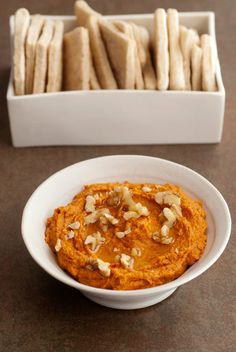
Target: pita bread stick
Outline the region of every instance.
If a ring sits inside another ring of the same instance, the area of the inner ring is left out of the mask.
[[[90,52],[90,89],[94,90],[98,90],[101,89],[100,83],[99,83],[96,72],[94,66],[92,58],[91,51]]]
[[[133,28],[132,23],[131,24],[123,21],[114,21],[113,24],[123,33],[129,36],[130,39],[133,40],[135,47],[134,53],[135,57],[135,88],[139,90],[145,89],[144,88],[144,82],[142,73],[142,69],[140,60],[138,54],[138,50]]]
[[[202,87],[204,91],[215,91],[217,90],[216,81],[216,60],[215,53],[213,47],[213,40],[211,36],[207,34],[205,34],[201,36],[201,47],[203,51],[202,60]]]
[[[92,16],[98,17],[98,18],[103,16],[97,12],[90,7],[85,0],[79,0],[75,2],[74,7],[74,11],[77,18],[77,22],[79,26],[87,27],[89,18]]]
[[[100,25],[102,36],[105,41],[111,64],[114,72],[120,89],[134,89],[135,83],[135,55],[134,57],[135,49],[135,45],[133,41],[128,36],[123,33],[119,32],[115,26],[107,21],[103,20],[100,21]]]
[[[100,14],[92,9],[84,0],[80,0],[75,2],[75,13],[77,18],[77,22],[79,26],[84,26],[89,30],[90,48],[91,48],[92,60],[94,67],[94,71],[91,71],[91,75],[95,71],[99,83],[103,89],[117,89],[117,84],[113,73],[111,67],[106,50],[105,46],[102,39],[98,22],[99,18],[103,18]],[[95,82],[93,79],[93,83]]]
[[[54,26],[54,22],[48,19],[46,19],[43,28],[42,33],[37,43],[36,51],[35,64],[35,70],[33,88],[33,93],[41,93],[45,92],[46,88],[46,80],[48,65],[48,48],[53,35]]]
[[[57,92],[61,90],[62,86],[62,63],[63,57],[62,59],[63,42],[64,24],[63,22],[59,20],[55,22],[54,28],[54,32],[53,37],[49,46],[48,55],[48,72],[47,87],[46,91],[49,92]]]
[[[185,87],[185,90],[191,90],[191,66],[190,68],[191,53],[192,49],[195,44],[199,44],[199,37],[195,30],[185,28],[184,26],[180,26],[180,40],[181,48],[183,56],[184,64]]]
[[[183,64],[183,58],[182,53],[180,47],[180,41],[179,20],[179,16],[177,10],[173,9],[168,9],[167,17],[167,21],[169,40],[169,44],[170,66],[170,83],[169,85],[171,90],[185,90],[185,84]]]
[[[34,71],[35,67],[35,59],[37,42],[41,33],[44,21],[43,17],[40,15],[33,15],[32,20],[28,30],[28,32],[26,40],[26,85],[25,90],[26,88],[26,94],[32,94],[33,92]]]
[[[156,77],[151,58],[150,49],[150,41],[151,43],[150,35],[148,31],[145,27],[141,26],[138,26],[134,25],[138,30],[137,34],[139,37],[140,43],[144,50],[145,56],[144,54],[145,59],[142,68],[145,86],[145,89],[154,90],[156,89]]]
[[[168,89],[169,83],[169,60],[168,41],[167,18],[165,10],[160,8],[155,11],[154,18],[154,47],[155,55],[154,53],[156,71],[157,79],[157,89],[163,91]]]
[[[191,66],[192,78],[192,90],[197,91],[201,91],[202,89],[202,47],[201,49],[198,45],[194,45],[192,49],[191,56]]]
[[[30,14],[26,9],[22,8],[17,10],[14,17],[14,43],[13,66],[13,71],[14,89],[16,95],[25,95],[25,42],[28,29],[30,22]]]
[[[97,76],[100,84],[103,89],[117,89],[117,84],[111,66],[105,46],[101,35],[98,20],[96,16],[90,16],[89,18],[87,27],[89,31],[90,43],[91,51],[94,65]]]
[[[90,87],[90,56],[89,37],[88,30],[83,27],[78,27],[72,31],[65,34],[64,37],[64,90],[88,90]]]

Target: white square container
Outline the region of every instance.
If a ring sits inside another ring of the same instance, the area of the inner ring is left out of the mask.
[[[224,116],[225,92],[221,75],[219,60],[217,58],[217,65],[216,76],[218,88],[218,92],[168,91],[164,92],[143,90],[110,90],[88,91],[75,91],[18,96],[14,95],[13,83],[11,75],[7,93],[8,107],[13,145],[16,147],[35,146],[64,145],[104,145],[127,144],[162,144],[185,143],[216,143],[221,141]],[[215,35],[215,23],[214,12],[194,12],[192,13],[180,13],[180,23],[188,27],[197,29],[200,34],[207,33],[211,34],[215,42],[216,56],[217,50]],[[152,32],[153,14],[106,16],[110,20],[121,20],[132,21],[141,25],[145,25]],[[73,29],[76,25],[75,16],[45,16],[54,19],[60,19],[64,21],[66,31]],[[14,31],[13,15],[10,19],[11,37]]]

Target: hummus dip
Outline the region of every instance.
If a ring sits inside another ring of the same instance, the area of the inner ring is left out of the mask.
[[[120,290],[129,290],[146,288],[166,283],[175,279],[200,258],[206,246],[206,216],[200,201],[192,199],[184,193],[180,187],[170,184],[159,185],[153,184],[131,184],[127,182],[122,184],[116,183],[86,185],[80,193],[76,195],[70,204],[55,209],[53,216],[47,220],[45,239],[56,256],[59,266],[81,283],[95,287]]]

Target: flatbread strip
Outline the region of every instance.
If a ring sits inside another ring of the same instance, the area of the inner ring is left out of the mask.
[[[74,7],[74,11],[77,18],[78,25],[80,26],[87,27],[89,18],[92,16],[98,17],[102,17],[102,15],[94,10],[88,5],[86,1],[82,0],[79,0],[75,2]]]
[[[57,92],[61,90],[62,84],[62,63],[63,57],[62,59],[63,42],[64,24],[63,22],[58,20],[59,21],[55,21],[53,38],[49,46],[48,53],[48,73],[47,86],[46,91],[49,92]]]
[[[95,70],[91,70],[91,85],[98,81],[103,89],[117,89],[117,84],[113,73],[111,67],[106,50],[105,46],[102,39],[98,22],[99,18],[103,18],[100,14],[92,9],[84,0],[80,0],[75,2],[75,13],[77,18],[77,22],[79,26],[84,26],[89,30],[90,44],[92,58],[92,62],[94,65]],[[97,78],[93,75],[96,74]]]
[[[203,51],[202,64],[202,87],[204,91],[215,91],[217,90],[216,81],[216,69],[215,67],[216,63],[216,59],[213,47],[213,40],[211,36],[207,34],[205,34],[201,36],[201,46]]]
[[[185,90],[191,90],[191,70],[190,66],[191,54],[192,49],[195,44],[199,44],[199,37],[196,31],[192,29],[187,29],[186,27],[182,26],[180,28],[180,41],[181,47],[184,63],[184,68],[185,86]]]
[[[197,91],[201,91],[202,89],[202,48],[196,45],[194,45],[192,49],[191,56],[191,66],[192,78],[192,90]]]
[[[21,8],[16,11],[14,18],[14,43],[13,66],[13,71],[14,89],[16,95],[24,95],[25,91],[25,41],[30,21],[30,14],[25,8]]]
[[[138,41],[143,48],[144,52],[144,58],[145,58],[142,66],[143,78],[144,76],[145,89],[151,90],[155,90],[156,88],[156,77],[151,58],[150,51],[150,44],[151,40],[150,39],[150,35],[148,31],[145,27],[141,26],[135,26],[138,30],[138,31],[139,32],[135,31],[138,37],[139,37]]]
[[[171,90],[185,90],[185,83],[183,65],[183,59],[180,47],[179,41],[180,37],[179,32],[179,18],[177,10],[173,9],[168,9],[167,21],[169,40],[170,67],[170,83],[169,85]]]
[[[98,90],[101,89],[100,83],[99,83],[96,72],[94,67],[91,51],[90,49],[90,89],[94,90]]]
[[[54,22],[48,19],[46,19],[43,28],[42,33],[38,41],[36,49],[35,66],[35,70],[33,88],[33,93],[41,93],[45,92],[46,86],[46,79],[48,64],[47,66],[48,54],[48,49],[50,42],[52,38],[54,26]]]
[[[157,89],[163,91],[168,89],[169,83],[169,60],[168,41],[167,18],[165,10],[160,8],[155,11],[154,18],[154,51],[155,65],[157,77]]]
[[[135,83],[135,59],[134,55],[135,47],[134,42],[126,35],[118,31],[116,27],[111,23],[104,20],[100,21],[101,34],[104,39],[109,56],[111,64],[117,80],[120,89],[134,89]]]
[[[89,37],[88,30],[82,27],[78,27],[72,31],[65,34],[64,37],[64,86],[65,90],[88,90],[90,87],[89,83],[90,81],[90,58]]]
[[[128,23],[123,21],[114,21],[113,23],[121,32],[125,34],[132,40],[133,40],[135,47],[134,51],[135,61],[135,88],[139,90],[145,89],[144,88],[144,82],[142,73],[142,69],[140,60],[138,54],[137,41],[136,43],[133,25],[132,23]]]
[[[114,76],[108,56],[100,31],[98,20],[98,18],[94,16],[91,16],[88,21],[88,27],[90,40],[90,44],[93,61],[94,65],[100,84],[103,89],[117,89],[117,83]]]
[[[26,83],[25,90],[26,94],[32,94],[33,90],[34,73],[35,65],[35,58],[37,42],[39,38],[44,22],[44,18],[40,15],[33,15],[32,20],[28,30],[28,32],[26,40]]]

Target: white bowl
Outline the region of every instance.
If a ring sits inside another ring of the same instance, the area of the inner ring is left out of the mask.
[[[181,165],[165,160],[152,157],[129,155],[121,155],[96,158],[74,164],[52,175],[37,188],[28,201],[23,212],[22,223],[22,233],[24,241],[31,255],[40,266],[52,276],[62,282],[78,289],[86,296],[95,302],[105,306],[120,309],[134,309],[146,307],[157,303],[163,300],[173,293],[177,287],[188,282],[206,271],[220,256],[224,250],[230,237],[231,225],[231,219],[228,207],[224,199],[217,189],[207,180],[192,170]],[[79,192],[85,184],[102,182],[127,181],[135,183],[163,183],[170,182],[181,186],[190,196],[202,199],[207,216],[208,227],[207,236],[207,245],[202,257],[182,275],[178,278],[166,284],[146,289],[122,291],[96,288],[84,285],[76,281],[62,270],[57,264],[54,255],[44,240],[46,219],[52,215],[54,208],[70,202],[74,195]]]

